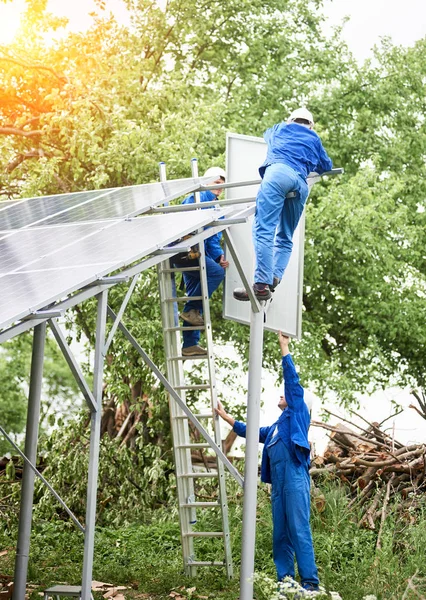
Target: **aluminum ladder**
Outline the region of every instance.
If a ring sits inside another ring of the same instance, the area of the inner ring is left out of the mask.
[[[213,434],[216,445],[221,446],[220,420],[215,416],[214,409],[217,405],[217,389],[205,260],[203,242],[201,242],[199,266],[187,268],[171,267],[169,259],[157,265],[167,374],[167,379],[184,401],[187,390],[206,392],[210,405],[207,412],[195,415]],[[211,471],[195,470],[192,462],[191,451],[211,447],[206,443],[199,443],[191,440],[188,418],[169,394],[169,404],[175,463],[179,514],[185,572],[194,577],[198,567],[210,566],[224,567],[228,578],[233,577],[233,568],[229,526],[225,471],[223,463],[217,458],[217,468]],[[189,327],[188,329],[199,329],[205,333],[205,344],[208,355],[192,357],[182,356],[181,341],[182,324],[178,321],[177,306],[189,300],[188,296],[177,297],[175,282],[175,273],[197,269],[200,273],[202,296],[190,298],[202,300],[204,323],[204,327]],[[197,560],[194,541],[198,538],[210,538],[223,538],[224,560]],[[196,526],[196,511],[216,509],[221,511],[222,531],[199,531]],[[195,492],[194,480],[206,477],[216,478],[218,482],[218,500],[213,502],[198,501]],[[194,360],[207,362],[207,376],[204,383],[195,385],[185,381],[184,362]]]

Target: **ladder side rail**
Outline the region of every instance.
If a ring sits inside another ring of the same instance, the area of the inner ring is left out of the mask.
[[[199,265],[200,263],[200,277],[204,319],[205,327],[205,336],[208,356],[207,360],[209,377],[211,406],[213,415],[213,421],[214,439],[219,448],[222,448],[222,444],[220,424],[219,418],[215,415],[215,408],[217,408],[217,386],[213,347],[213,343],[210,308],[206,265],[204,243],[200,242],[199,248],[200,252]],[[221,507],[222,525],[222,529],[224,536],[224,546],[227,577],[232,579],[233,571],[232,553],[229,526],[229,519],[226,486],[225,471],[223,463],[217,457],[218,484],[219,490],[219,500]],[[192,177],[198,177],[198,167],[197,162],[194,158],[192,161]],[[195,202],[200,202],[199,192],[195,192],[194,196]]]
[[[197,568],[189,565],[194,556],[194,538],[190,535],[192,531],[192,524],[195,520],[195,509],[182,507],[194,498],[194,479],[181,477],[182,473],[192,472],[192,467],[190,450],[185,447],[190,441],[188,420],[181,418],[184,413],[181,407],[177,404],[169,393],[169,409],[175,465],[179,519],[181,532],[182,550],[184,568],[187,575],[196,576]],[[168,259],[157,266],[165,353],[166,361],[167,376],[173,387],[181,387],[184,383],[183,362],[170,360],[171,356],[177,356],[180,345],[180,337],[179,332],[173,329],[178,323],[177,303],[167,303],[164,299],[176,296],[175,274],[170,271],[170,261]],[[167,179],[165,162],[159,164],[160,181],[164,183]],[[182,400],[186,402],[184,389],[181,393]]]
[[[192,533],[192,524],[195,520],[194,509],[182,508],[181,506],[188,503],[190,498],[194,498],[194,479],[182,477],[184,473],[192,472],[190,449],[183,447],[188,445],[190,441],[188,419],[179,418],[184,414],[182,410],[169,393],[169,407],[176,475],[179,517],[181,533],[183,559],[185,571],[190,576],[196,576],[196,567],[190,565],[190,560],[194,555],[194,538],[188,534]],[[175,322],[175,304],[163,302],[163,298],[170,298],[174,291],[171,274],[162,271],[169,268],[169,259],[157,266],[159,278],[160,296],[167,375],[172,386],[183,386],[184,382],[183,366],[181,362],[170,360],[170,356],[176,356],[180,348],[180,337],[178,331],[167,331]],[[185,402],[185,393],[182,389],[181,397]]]

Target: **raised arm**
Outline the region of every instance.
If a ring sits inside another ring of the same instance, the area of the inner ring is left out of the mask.
[[[233,429],[238,436],[246,438],[246,425],[243,423],[234,419],[233,417],[226,412],[221,402],[218,400],[218,405],[215,410],[216,414],[228,423]],[[259,430],[259,442],[264,443],[271,427],[261,427]]]
[[[282,366],[283,370],[285,399],[289,407],[295,410],[302,410],[304,406],[304,389],[300,383],[299,377],[297,373],[289,350],[289,346],[290,338],[279,332],[279,342],[282,355]]]

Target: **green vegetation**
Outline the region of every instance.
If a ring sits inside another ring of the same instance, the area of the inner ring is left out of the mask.
[[[426,570],[426,549],[424,543],[426,534],[425,505],[423,511],[411,515],[411,520],[394,520],[392,510],[386,521],[382,536],[382,549],[376,553],[377,532],[357,528],[358,509],[347,510],[348,502],[345,491],[338,483],[327,483],[321,488],[326,498],[326,510],[321,513],[313,512],[312,522],[317,559],[322,583],[326,588],[339,592],[343,600],[360,600],[368,594],[375,594],[379,600],[401,600],[409,579],[418,571],[419,592],[426,591]],[[185,588],[196,587],[196,594],[210,598],[234,600],[238,597],[238,570],[240,555],[241,517],[242,513],[241,494],[234,491],[230,499],[230,519],[237,579],[228,582],[219,569],[204,569],[195,580],[183,576],[179,526],[176,512],[168,508],[148,511],[131,525],[98,528],[96,538],[94,580],[129,586],[126,597],[135,598],[146,592],[154,600],[167,599],[172,590],[182,588],[182,596],[192,598]],[[36,519],[32,540],[29,579],[41,589],[51,584],[61,582],[76,584],[80,582],[83,545],[82,535],[66,521]],[[271,555],[272,533],[270,503],[267,491],[263,485],[259,495],[257,529],[256,572],[276,577]],[[0,534],[0,549],[10,548],[8,555],[0,557],[0,572],[12,574],[13,568],[13,550],[16,532],[14,528],[6,534]],[[200,524],[207,528],[215,526],[215,516],[203,514],[197,516],[208,521]],[[199,557],[203,558],[203,548],[199,548]],[[258,589],[258,598],[263,597]]]
[[[226,130],[260,136],[270,124],[285,118],[293,107],[305,102],[313,110],[318,130],[335,164],[345,168],[345,175],[337,181],[322,182],[315,187],[307,209],[304,311],[304,338],[294,350],[304,380],[323,396],[332,389],[342,402],[352,402],[355,393],[396,384],[424,387],[424,348],[426,343],[425,260],[426,232],[424,151],[426,134],[424,95],[426,40],[420,40],[411,48],[398,48],[385,41],[375,50],[375,59],[359,66],[351,56],[337,28],[328,38],[323,32],[322,0],[209,1],[200,13],[199,5],[170,0],[165,8],[148,0],[127,0],[132,26],[123,26],[101,10],[89,31],[61,36],[56,42],[45,43],[64,23],[47,11],[47,0],[27,4],[24,28],[11,44],[0,46],[0,76],[4,95],[0,111],[0,155],[5,168],[0,174],[0,198],[19,197],[143,183],[158,179],[158,161],[166,161],[169,178],[188,176],[190,158],[198,156],[201,170],[213,164],[223,164]],[[167,437],[164,399],[136,354],[118,334],[107,358],[105,402],[109,409],[104,428],[112,437],[119,428],[112,408],[139,412],[141,429],[157,431],[149,440],[153,444]],[[163,364],[155,274],[143,273],[125,318],[129,327],[161,368]],[[216,342],[232,341],[245,365],[247,354],[247,329],[221,319],[219,293],[213,307]],[[93,302],[87,302],[72,315],[77,338],[93,343]],[[4,403],[15,408],[8,431],[17,432],[24,426],[20,410],[9,385]],[[265,364],[276,365],[277,347],[268,334],[265,343]],[[126,290],[118,289],[111,293],[112,306],[117,307]],[[161,402],[163,409],[150,410]]]
[[[346,169],[340,181],[324,181],[314,188],[307,209],[304,310],[304,337],[293,349],[304,382],[324,397],[332,390],[341,403],[351,404],[356,393],[397,384],[425,388],[426,306],[426,178],[424,158],[426,143],[424,83],[426,75],[426,39],[420,40],[410,49],[394,47],[386,40],[376,49],[374,61],[356,65],[337,30],[327,38],[322,31],[322,0],[212,0],[203,4],[168,0],[166,9],[151,0],[127,0],[133,23],[127,28],[101,12],[87,32],[69,34],[50,44],[45,40],[64,23],[47,12],[47,0],[27,2],[24,28],[10,45],[0,45],[0,80],[3,94],[0,109],[0,197],[6,199],[150,182],[157,179],[159,160],[167,162],[168,178],[188,177],[190,158],[198,156],[201,169],[224,162],[226,130],[259,136],[270,125],[285,118],[293,107],[305,103],[313,111],[321,137],[335,164]],[[134,597],[147,592],[155,599],[168,598],[172,588],[196,586],[198,595],[231,600],[237,597],[238,581],[226,582],[219,573],[204,572],[193,582],[182,576],[177,518],[170,510],[175,492],[166,396],[134,350],[117,333],[106,358],[95,578],[131,586]],[[385,600],[402,598],[410,576],[424,577],[426,522],[421,511],[408,523],[387,517],[379,554],[375,550],[376,532],[357,529],[357,513],[347,513],[345,495],[338,486],[329,485],[326,511],[313,517],[316,548],[323,582],[346,600],[358,600],[370,592]],[[66,366],[52,338],[48,338],[40,454],[45,475],[79,517],[83,518],[87,465],[87,414]],[[37,483],[30,579],[42,587],[56,581],[79,582],[83,539],[68,524],[47,491]],[[0,422],[19,441],[24,428],[31,347],[30,333],[0,347]],[[142,275],[125,315],[126,324],[161,370],[164,365],[156,274],[150,270]],[[218,345],[231,341],[238,353],[238,365],[232,364],[221,373],[221,399],[228,401],[226,383],[232,383],[232,370],[247,365],[248,329],[222,318],[220,294],[212,302],[214,338]],[[10,465],[0,493],[1,547],[14,547],[20,486]],[[269,498],[260,493],[256,569],[273,576]],[[66,315],[69,334],[92,352],[95,315],[92,299]],[[240,543],[241,496],[231,495],[231,520],[237,566]],[[265,334],[265,364],[274,368],[279,358],[275,337]],[[112,309],[118,308],[126,291],[121,285],[109,292]],[[12,573],[12,549],[0,559],[0,572]],[[10,449],[0,439],[0,454]],[[242,404],[233,408],[233,414],[241,415]],[[118,434],[128,417],[128,428]],[[83,369],[90,375],[89,359]]]

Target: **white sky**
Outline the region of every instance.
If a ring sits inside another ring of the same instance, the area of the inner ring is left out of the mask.
[[[394,435],[395,439],[403,444],[420,443],[426,441],[426,421],[413,409],[409,408],[410,404],[417,404],[409,389],[391,388],[384,391],[380,391],[370,396],[359,396],[360,409],[353,407],[355,411],[369,421],[375,421],[380,422],[394,414],[396,410],[392,400],[405,409],[396,417],[388,420],[383,427],[389,435]],[[262,373],[262,404],[260,419],[260,426],[272,425],[280,414],[280,410],[277,405],[283,388],[276,383],[277,375],[264,369]],[[364,428],[368,427],[362,420],[341,409],[336,402],[334,398],[330,398],[324,405],[308,390],[304,392],[313,399],[312,420],[321,422],[324,408]],[[314,443],[316,453],[322,454],[328,442],[328,432],[324,429],[317,427],[310,427],[309,440]],[[239,385],[247,387],[246,375],[236,373],[234,379],[235,384],[234,389]],[[232,345],[221,348],[221,355],[236,360]],[[241,455],[241,448],[246,442],[241,440],[233,446],[233,454]],[[234,398],[238,401],[244,401],[244,398],[240,398],[234,394],[232,389],[228,388],[225,393],[228,399]],[[332,425],[339,422],[339,418],[331,417],[328,423]],[[223,423],[223,438],[230,428]],[[281,368],[281,364],[277,364],[277,370]]]
[[[370,55],[370,49],[379,42],[381,37],[390,36],[394,44],[398,45],[409,46],[426,35],[426,0],[326,0],[325,11],[330,25],[340,24],[345,16],[350,16],[350,20],[345,26],[343,36],[352,52],[358,60],[363,60]]]

